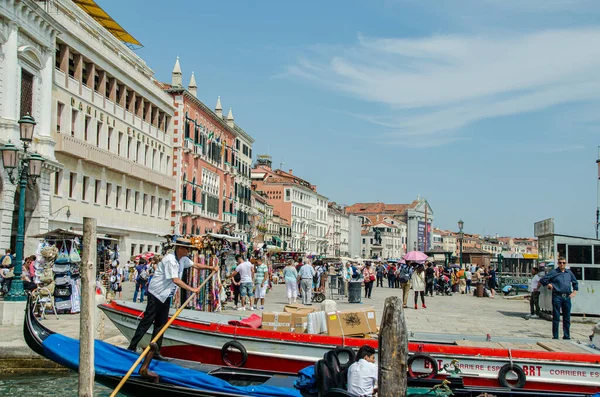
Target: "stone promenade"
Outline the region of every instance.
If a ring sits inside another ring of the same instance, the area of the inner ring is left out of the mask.
[[[529,311],[529,305],[527,300],[505,299],[498,294],[495,299],[478,298],[468,295],[455,295],[445,297],[437,296],[426,298],[427,309],[422,309],[420,303],[418,310],[413,309],[414,303],[404,310],[411,336],[420,340],[466,340],[480,342],[485,340],[488,333],[493,341],[532,342],[551,338],[551,322],[543,319],[528,320],[524,317]],[[22,338],[22,327],[6,326],[0,330],[0,372],[14,366],[12,360],[34,360],[37,356],[29,350]],[[338,310],[350,310],[356,308],[375,307],[378,323],[382,314],[383,304],[386,297],[399,294],[402,290],[375,287],[371,299],[363,299],[362,304],[350,304],[345,300],[336,300]],[[63,314],[56,320],[53,315],[48,315],[43,324],[54,331],[73,337],[78,337],[79,329],[79,315]],[[285,285],[275,285],[272,291],[267,294],[265,310],[272,311],[281,311],[287,302]],[[117,345],[126,346],[126,340],[107,318],[104,322],[104,340]],[[572,340],[586,342],[593,324],[574,322],[571,327]],[[133,298],[133,283],[125,283],[124,287],[123,298],[129,300]],[[228,304],[224,311],[230,314],[238,313],[240,317],[249,315],[253,312],[239,312],[231,310],[232,305]],[[37,367],[35,363],[21,363],[22,366]],[[410,302],[413,302],[413,292],[410,291]]]

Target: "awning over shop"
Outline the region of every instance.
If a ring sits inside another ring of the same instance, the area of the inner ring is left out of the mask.
[[[133,37],[115,21],[93,0],[72,0],[76,4],[108,31],[118,39],[123,42],[139,46],[143,45]]]
[[[69,239],[77,237],[81,238],[83,236],[83,232],[75,230],[70,230],[58,228],[51,231],[44,233],[31,236],[31,237],[36,238],[59,238]],[[97,234],[97,239],[101,240],[114,241],[119,241],[119,239],[109,237],[105,234]]]
[[[540,257],[536,254],[533,254],[526,253],[522,254],[524,259],[536,259],[536,260]]]
[[[275,236],[273,236],[273,241],[274,239],[277,243],[281,243],[281,239],[279,237]]]

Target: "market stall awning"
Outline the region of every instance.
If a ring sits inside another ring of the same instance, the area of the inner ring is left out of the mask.
[[[121,41],[127,43],[139,46],[143,45],[132,36],[106,13],[94,0],[72,0],[76,4],[95,20],[103,27],[108,30],[111,34]]]
[[[277,243],[281,243],[281,239],[279,237],[275,236],[273,236],[273,238]]]
[[[223,234],[209,233],[205,234],[216,239],[220,239],[225,240],[231,242],[239,242],[241,239],[237,237],[232,236]]]

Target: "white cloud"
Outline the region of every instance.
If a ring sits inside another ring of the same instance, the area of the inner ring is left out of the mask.
[[[416,141],[438,139],[447,143],[457,139],[450,134],[471,123],[490,118],[532,112],[567,103],[597,101],[600,97],[600,28],[591,27],[497,36],[435,36],[423,38],[374,38],[359,36],[355,44],[346,48],[334,47],[327,53],[321,45],[319,52],[288,68],[288,74],[365,101],[382,105],[382,115],[356,115],[361,118],[387,129],[385,142],[404,141],[408,138]]]

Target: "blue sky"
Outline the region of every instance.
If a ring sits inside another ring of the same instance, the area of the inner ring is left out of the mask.
[[[341,204],[377,201],[408,204],[419,195],[428,199],[434,211],[436,227],[455,230],[458,219],[463,218],[468,233],[532,236],[534,221],[555,217],[557,233],[593,236],[596,204],[596,166],[600,112],[600,2],[592,0],[342,0],[295,2],[275,0],[218,2],[173,0],[167,2],[135,0],[98,0],[106,11],[145,46],[137,51],[162,81],[168,81],[176,56],[180,57],[185,85],[194,70],[200,99],[213,108],[220,94],[225,112],[232,106],[236,122],[256,139],[253,154],[270,153],[274,162],[317,185],[320,193]]]

